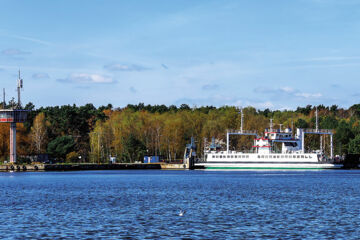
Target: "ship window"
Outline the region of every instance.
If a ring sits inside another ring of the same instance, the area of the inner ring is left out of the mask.
[[[249,158],[249,155],[246,155],[246,158]]]
[[[227,154],[227,158],[230,158],[229,154],[228,156]]]
[[[261,158],[264,158],[264,155],[261,155]]]
[[[281,158],[284,158],[284,155],[281,155]]]
[[[266,155],[265,158],[268,158],[270,156]]]
[[[284,142],[285,146],[290,147],[297,147],[297,143],[295,142],[285,142],[285,144]]]
[[[220,158],[222,158],[222,155],[220,155]]]
[[[298,158],[300,158],[299,154],[297,157]]]
[[[309,156],[309,158],[312,158],[312,156]]]
[[[301,155],[301,158],[304,158],[304,155]]]
[[[260,158],[259,154],[257,157],[258,158]]]

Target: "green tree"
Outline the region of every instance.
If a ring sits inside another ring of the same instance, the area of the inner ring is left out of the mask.
[[[64,160],[67,154],[71,152],[74,149],[75,143],[72,137],[73,136],[60,136],[55,139],[48,144],[47,152],[52,156]]]
[[[348,148],[348,144],[351,139],[355,137],[354,136],[351,130],[350,124],[348,123],[344,120],[341,120],[336,130],[335,137],[338,148],[339,149],[337,149],[340,154],[347,153]]]
[[[124,143],[124,155],[129,162],[132,162],[137,161],[143,159],[144,156],[146,152],[146,147],[144,143],[138,139],[137,139],[135,135],[131,133],[126,139]]]
[[[323,129],[334,129],[338,126],[338,122],[335,117],[331,116],[326,116],[323,118],[321,118],[320,124],[320,128]]]
[[[308,128],[308,123],[303,119],[299,118],[295,123],[295,127],[300,128]]]
[[[348,149],[348,153],[355,154],[360,154],[360,135],[357,135],[356,137],[349,142]]]

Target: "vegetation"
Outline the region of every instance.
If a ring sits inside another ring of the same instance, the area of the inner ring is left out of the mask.
[[[193,135],[196,140],[200,156],[205,143],[210,142],[212,137],[226,142],[226,129],[240,129],[240,115],[237,108],[230,106],[216,108],[212,106],[196,107],[192,108],[184,103],[180,106],[151,105],[137,104],[115,109],[111,104],[97,108],[90,104],[82,106],[71,105],[35,108],[34,104],[30,103],[24,107],[30,111],[28,121],[23,124],[18,124],[18,154],[23,158],[41,154],[48,154],[50,158],[59,162],[108,162],[110,156],[116,156],[118,161],[131,162],[142,160],[144,155],[157,155],[168,161],[175,161],[182,158],[185,146]],[[347,109],[340,108],[335,105],[328,107],[321,105],[317,106],[319,113],[319,127],[325,129],[334,129],[334,138],[335,154],[360,153],[360,104],[356,104]],[[244,129],[255,130],[261,134],[269,125],[270,118],[274,120],[274,127],[278,127],[280,123],[283,127],[315,128],[315,106],[309,105],[305,107],[299,107],[294,111],[286,110],[282,111],[266,109],[261,111],[251,107],[244,108]],[[0,161],[9,160],[9,124],[2,123],[0,127]],[[252,143],[251,137],[231,137],[231,149],[250,150]],[[308,148],[318,149],[320,144],[320,136],[310,135],[305,140]],[[329,141],[329,137],[322,137],[323,145]],[[330,151],[326,147],[324,151]]]

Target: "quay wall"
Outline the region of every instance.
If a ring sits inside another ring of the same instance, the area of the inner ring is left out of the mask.
[[[174,170],[187,170],[186,165],[181,164],[159,163],[126,163],[104,164],[99,164],[86,163],[82,164],[32,164],[24,165],[10,164],[6,164],[0,165],[0,172],[15,171],[19,172],[32,171],[73,171],[94,170],[149,170],[153,169]]]

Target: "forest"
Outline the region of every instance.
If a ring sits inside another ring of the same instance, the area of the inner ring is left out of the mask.
[[[196,141],[198,157],[202,156],[203,149],[210,143],[212,138],[225,149],[226,133],[227,129],[239,129],[241,120],[238,107],[231,106],[215,107],[211,106],[191,107],[185,104],[179,106],[151,105],[146,105],[142,103],[135,105],[130,104],[123,108],[115,108],[110,104],[96,108],[93,104],[87,104],[83,106],[69,105],[36,108],[32,103],[28,103],[23,109],[30,110],[27,121],[22,124],[17,124],[17,146],[18,160],[23,162],[36,161],[40,155],[47,155],[52,162],[60,163],[67,162],[82,162],[107,163],[110,156],[115,157],[118,162],[134,162],[141,161],[145,155],[154,156],[160,156],[163,161],[172,162],[179,162],[183,157],[185,147],[193,136]],[[262,135],[265,129],[269,127],[270,119],[273,119],[274,128],[315,128],[315,109],[318,108],[319,124],[319,129],[334,129],[334,154],[339,155],[350,153],[360,153],[360,104],[356,104],[346,109],[334,105],[328,107],[323,105],[299,107],[295,110],[259,110],[252,107],[243,108],[244,118],[243,130],[256,130],[258,134]],[[0,123],[0,162],[9,161],[9,124]],[[232,137],[230,143],[230,149],[236,150],[251,151],[253,140],[249,137]],[[306,150],[319,149],[320,139],[319,135],[310,135],[305,138]],[[322,140],[325,147],[325,152],[329,153],[329,138],[325,136]]]

